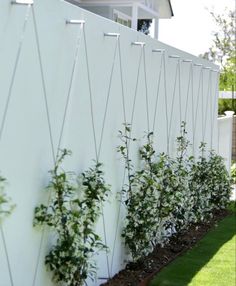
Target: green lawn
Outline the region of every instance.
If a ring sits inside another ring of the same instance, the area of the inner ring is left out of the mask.
[[[216,228],[212,230],[192,249],[182,256],[179,257],[160,272],[149,285],[152,286],[183,286],[187,285],[192,286],[236,286],[236,215],[234,214],[223,219]]]

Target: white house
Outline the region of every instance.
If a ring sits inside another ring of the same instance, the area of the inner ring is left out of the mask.
[[[158,38],[159,19],[167,19],[173,17],[173,12],[170,0],[65,0],[71,3],[77,5],[90,11],[129,27],[133,29],[137,30],[138,19],[154,19],[155,27],[155,38]]]

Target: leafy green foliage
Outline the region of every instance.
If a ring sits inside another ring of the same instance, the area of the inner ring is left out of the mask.
[[[149,35],[150,33],[150,27],[152,23],[152,19],[138,19],[138,25],[137,30],[140,32],[144,33],[145,35]]]
[[[156,155],[153,145],[152,133],[147,134],[146,139],[146,143],[139,149],[140,161],[139,168],[136,170],[132,163],[129,154],[130,143],[136,139],[131,138],[131,126],[126,124],[124,132],[119,131],[120,137],[123,144],[118,147],[118,151],[122,156],[124,160],[128,175],[128,182],[122,190],[127,212],[125,224],[122,235],[134,261],[143,257],[153,250],[154,246],[158,244],[165,244],[173,233],[186,231],[191,224],[198,222],[206,221],[211,217],[214,210],[219,209],[225,209],[228,203],[231,189],[230,186],[231,181],[224,165],[223,159],[212,151],[208,154],[206,151],[206,144],[201,142],[200,149],[200,155],[197,161],[193,156],[188,157],[187,153],[189,144],[185,127],[185,122],[182,122],[180,135],[177,139],[177,154],[176,158],[171,158],[167,155],[163,153]]]
[[[7,215],[11,214],[11,213],[15,206],[12,202],[10,198],[7,195],[5,191],[6,179],[4,177],[0,176],[0,223]]]
[[[235,87],[236,76],[235,78],[236,70],[236,53],[234,50],[234,54],[228,59],[227,60],[225,66],[224,66],[220,75],[220,90],[233,91],[235,91]]]
[[[45,263],[53,273],[53,280],[69,286],[79,286],[84,284],[85,280],[89,277],[94,278],[96,268],[92,258],[97,251],[106,249],[106,246],[102,243],[100,238],[94,231],[95,224],[101,212],[102,204],[106,199],[109,192],[109,187],[105,183],[100,163],[96,163],[94,167],[83,173],[77,178],[74,173],[64,171],[61,165],[65,157],[72,153],[64,148],[61,153],[55,165],[54,169],[50,171],[51,176],[51,180],[47,189],[50,193],[50,197],[49,204],[36,207],[35,212],[34,225],[42,226],[43,225],[48,226],[53,232],[56,238],[56,242],[46,256]]]
[[[209,188],[209,176],[211,175],[211,171],[206,152],[206,144],[202,142],[199,147],[200,155],[197,161],[192,157],[191,164],[191,170],[189,174],[189,189],[193,192],[194,196],[194,202],[193,209],[195,216],[194,222],[201,222],[207,220],[211,217],[212,207],[210,203],[211,196],[211,192]]]
[[[155,181],[153,177],[152,166],[152,158],[155,152],[153,148],[151,139],[152,133],[147,135],[147,142],[140,150],[140,156],[142,164],[142,169],[135,171],[133,166],[129,157],[129,146],[130,140],[135,141],[135,139],[130,137],[131,128],[126,124],[124,133],[120,131],[120,137],[123,143],[118,149],[125,161],[126,168],[128,172],[128,184],[123,188],[124,201],[127,209],[127,213],[125,225],[122,236],[125,240],[125,244],[127,245],[131,252],[133,259],[136,260],[150,252],[153,248],[156,235],[156,227],[157,219],[156,215],[157,205],[157,198],[155,190]]]
[[[188,179],[189,171],[188,165],[187,150],[189,143],[186,137],[187,133],[185,127],[186,129],[186,123],[182,121],[181,126],[181,130],[180,135],[177,139],[177,156],[175,161],[174,159],[173,167],[176,178],[176,184],[173,188],[175,193],[175,200],[176,206],[174,210],[174,216],[176,221],[175,224],[176,231],[178,232],[187,228],[189,224],[192,219],[191,217],[192,215],[191,211],[193,207],[193,198],[189,188],[189,183]]]
[[[233,163],[231,167],[231,176],[233,183],[236,183],[236,163]]]
[[[224,112],[227,111],[234,111],[236,115],[236,99],[222,99],[222,98],[218,100],[218,114],[220,115],[224,115]]]
[[[211,192],[211,196],[210,201],[211,204],[213,209],[225,209],[227,206],[229,202],[231,191],[231,180],[224,163],[224,159],[213,151],[211,151],[210,154],[208,162],[210,172],[208,180],[209,184],[208,185]]]
[[[234,55],[235,51],[235,44],[236,46],[235,39],[235,15],[236,11],[227,8],[220,14],[218,14],[213,11],[210,12],[211,15],[214,21],[218,28],[218,30],[214,32],[213,44],[212,45],[209,52],[210,59],[214,60],[214,61],[222,67],[223,67],[227,64],[227,60],[232,59]]]
[[[175,162],[169,156],[164,153],[161,153],[156,156],[153,166],[152,170],[155,175],[156,185],[156,190],[158,199],[157,202],[157,211],[156,215],[158,219],[158,223],[157,228],[158,228],[156,240],[156,244],[162,244],[166,242],[172,231],[174,231],[175,224],[175,220],[173,211],[176,206],[176,196],[175,187],[177,184],[177,180],[175,172],[173,166]]]
[[[217,154],[212,150],[207,157],[205,148],[207,144],[201,143],[200,148],[201,154],[197,162],[193,162],[192,166],[192,170],[190,174],[190,187],[195,193],[195,198],[194,211],[196,215],[196,222],[206,220],[213,215],[212,214],[213,210],[218,209],[225,209],[229,202],[231,190],[231,180],[229,175],[226,169],[223,158]]]
[[[236,56],[236,44],[235,37],[236,23],[235,19],[236,15],[236,10],[229,10],[227,7],[222,14],[217,14],[212,11],[210,13],[214,21],[218,28],[213,34],[214,35],[211,47],[208,49],[210,50],[203,55],[199,55],[202,57],[212,61],[219,65],[221,69],[220,80],[220,90],[229,90],[227,91],[235,90]]]
[[[228,205],[227,209],[233,213],[235,213],[236,215],[236,201],[234,200],[235,201],[230,201],[229,205]]]

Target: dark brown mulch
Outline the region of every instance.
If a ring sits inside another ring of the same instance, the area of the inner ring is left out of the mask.
[[[165,247],[157,246],[155,250],[144,259],[139,261],[135,263],[131,262],[127,264],[125,269],[121,271],[108,281],[100,285],[107,286],[143,286],[148,285],[153,276],[161,270],[165,266],[175,259],[176,257],[180,255],[187,250],[191,248],[212,228],[216,225],[216,223],[228,215],[229,215],[229,212],[225,210],[215,212],[212,219],[207,223],[201,223],[191,226],[188,231],[172,237],[169,242]]]

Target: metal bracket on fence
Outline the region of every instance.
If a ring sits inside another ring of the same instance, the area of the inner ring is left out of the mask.
[[[165,52],[165,49],[153,49],[152,52],[163,53]]]
[[[203,67],[203,69],[207,70],[211,70],[211,67],[207,66],[208,67]]]
[[[85,21],[83,20],[76,20],[70,19],[72,20],[66,20],[66,24],[76,24],[79,25],[77,24],[81,25],[85,24]]]
[[[193,61],[191,59],[183,59],[183,61],[181,62],[190,63]]]
[[[11,1],[11,4],[14,5],[33,5],[34,1],[32,0],[14,0],[16,1]]]
[[[194,66],[200,66],[198,67],[204,66],[202,64],[194,63]]]
[[[169,58],[179,59],[180,57],[181,56],[175,55],[169,55]]]
[[[147,44],[145,42],[132,42],[131,44],[135,46],[141,46],[143,47]]]
[[[118,33],[104,33],[104,36],[111,37],[118,37],[116,38],[120,37],[120,34]]]

